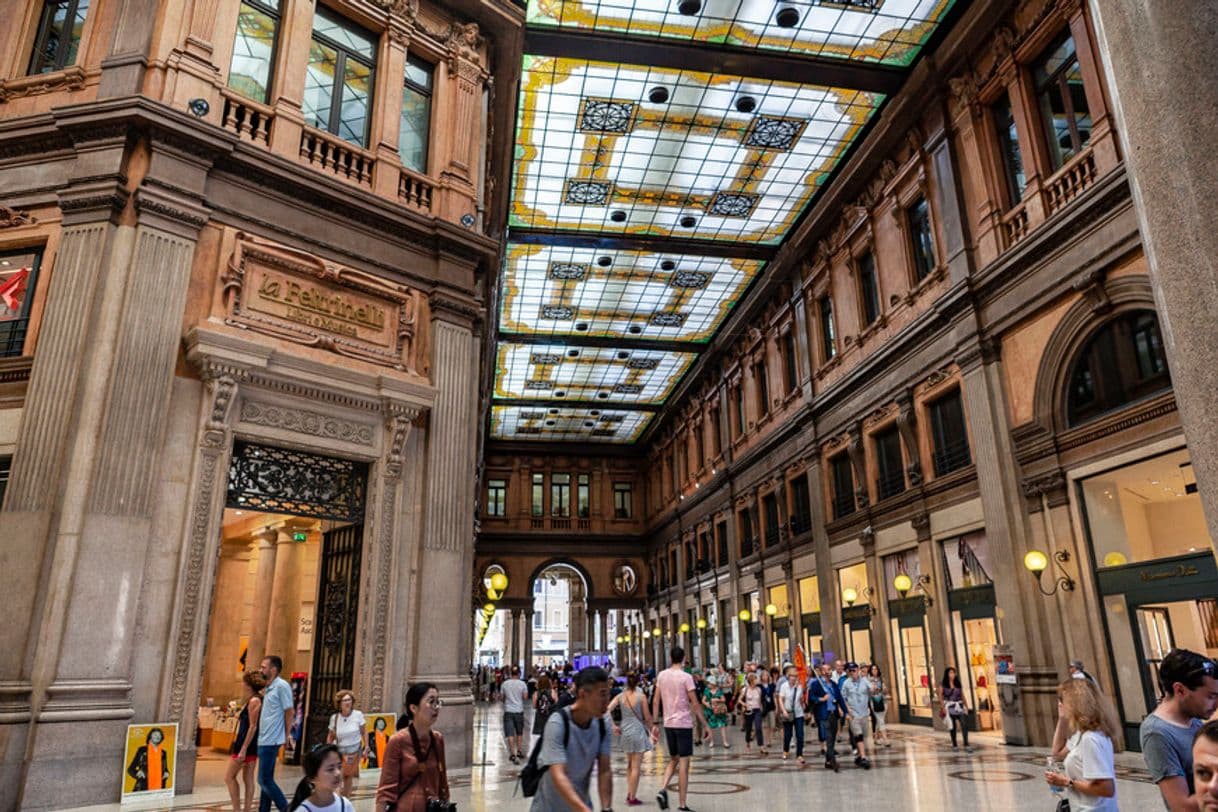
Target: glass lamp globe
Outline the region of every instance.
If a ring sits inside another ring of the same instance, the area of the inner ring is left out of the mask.
[[[1118,551],[1113,551],[1105,555],[1103,559],[1103,565],[1106,567],[1112,567],[1121,566],[1127,563],[1128,561],[1127,557],[1122,553]]]
[[[684,622],[679,625],[679,631],[682,633],[688,633],[690,630],[690,625]]]
[[[498,571],[491,575],[490,581],[492,588],[501,593],[506,590],[509,582],[506,574]]]
[[[848,606],[852,606],[858,599],[858,593],[856,589],[852,587],[848,587],[843,590],[842,595],[844,601]]]
[[[742,609],[739,613],[739,619],[744,622],[749,622],[751,619],[751,612],[747,609]]]
[[[488,614],[492,614],[496,611],[493,603],[488,603],[483,606],[484,612]]]
[[[698,629],[705,629],[707,626],[707,622],[705,618],[699,618],[695,624]]]
[[[652,628],[651,632],[654,637],[661,637],[662,631],[659,626]]]
[[[624,638],[621,636],[617,636],[616,638],[616,642],[617,644],[621,644],[625,642]]]
[[[1024,558],[1024,566],[1031,572],[1038,575],[1045,570],[1048,564],[1047,556],[1042,552],[1038,550],[1032,550],[1027,553]]]
[[[909,575],[902,573],[896,576],[893,581],[893,584],[896,590],[903,595],[912,588],[912,580]]]
[[[771,603],[767,604],[764,610],[767,616],[771,617],[775,616],[778,610],[775,604]]]
[[[491,601],[495,601],[501,598],[501,593],[497,591],[494,587],[487,587],[486,594],[487,598]]]
[[[650,639],[651,636],[651,632],[647,630],[643,630],[642,637],[645,641],[646,640]]]

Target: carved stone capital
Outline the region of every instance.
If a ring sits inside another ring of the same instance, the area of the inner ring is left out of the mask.
[[[38,221],[29,212],[15,209],[0,205],[0,229],[33,224]]]

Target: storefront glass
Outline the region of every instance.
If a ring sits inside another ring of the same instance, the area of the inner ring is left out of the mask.
[[[823,661],[823,642],[821,634],[819,585],[817,575],[799,579],[798,584],[800,599],[802,641],[809,664],[818,664]]]
[[[994,617],[963,617],[961,611],[953,611],[952,618],[956,647],[956,660],[965,685],[969,705],[973,710],[975,728],[984,731],[1002,731],[1002,718],[997,699],[996,668],[993,656],[993,648],[998,643],[996,625]]]

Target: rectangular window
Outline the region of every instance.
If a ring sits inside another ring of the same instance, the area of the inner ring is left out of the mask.
[[[417,172],[426,173],[434,76],[434,66],[412,54],[408,54],[402,93],[402,106],[399,128],[399,153],[404,166]]]
[[[669,556],[669,567],[670,583],[676,583],[678,579],[677,549],[674,547],[670,549]]]
[[[794,535],[806,532],[811,529],[811,505],[807,474],[801,474],[790,481],[791,504],[793,508],[791,519],[791,530]]]
[[[959,389],[932,402],[929,409],[932,437],[934,470],[937,477],[970,465],[971,459]]]
[[[728,564],[728,527],[726,522],[719,522],[716,526],[717,558],[718,564],[722,566]]]
[[[863,316],[863,326],[869,326],[879,318],[881,311],[880,297],[874,255],[870,250],[858,258],[857,263],[859,278],[859,289],[861,300],[861,312]]]
[[[907,218],[916,280],[921,281],[929,275],[936,265],[933,236],[929,204],[925,197],[919,197],[907,211]]]
[[[0,505],[3,504],[6,489],[10,478],[12,457],[10,456],[2,456],[0,459]]]
[[[780,522],[777,498],[773,492],[763,496],[763,504],[765,527],[765,547],[769,548],[778,544],[780,537]]]
[[[532,474],[531,513],[532,517],[542,517],[544,514],[544,475],[539,473]]]
[[[751,555],[754,551],[756,546],[753,531],[751,512],[749,508],[744,508],[739,511],[738,517],[740,546],[740,557],[743,558]]]
[[[302,108],[307,124],[329,132],[351,143],[366,147],[368,139],[377,45],[377,36],[319,6],[315,12],[312,38],[307,69]]]
[[[854,484],[852,467],[847,454],[841,453],[830,460],[832,491],[832,508],[834,520],[855,512],[855,503]]]
[[[30,319],[31,309],[41,261],[41,250],[23,250],[14,252],[0,253],[0,357],[14,357],[23,355]]]
[[[699,422],[694,424],[692,431],[694,440],[694,457],[692,467],[695,472],[702,470],[705,458],[704,453],[704,432],[705,428],[703,423]]]
[[[711,445],[713,451],[713,455],[717,458],[721,452],[721,443],[722,417],[720,408],[717,404],[711,411],[712,418],[711,421],[712,432]]]
[[[90,0],[45,0],[41,12],[28,72],[33,75],[58,71],[75,64]]]
[[[506,481],[499,479],[488,480],[487,491],[487,515],[497,517],[502,517],[506,515]]]
[[[550,515],[556,517],[570,517],[571,482],[571,474],[551,474],[551,496]]]
[[[579,474],[577,478],[577,514],[579,518],[588,518],[590,514],[590,476],[587,474]]]
[[[834,322],[833,304],[830,296],[826,295],[820,298],[818,302],[820,329],[822,342],[822,363],[826,363],[834,358],[836,354],[836,334]]]
[[[754,370],[754,374],[757,385],[758,409],[758,414],[763,416],[769,413],[768,371],[766,363],[763,361],[755,365]]]
[[[746,430],[745,405],[743,383],[737,385],[734,389],[736,427],[736,438],[743,436]]]
[[[1041,118],[1047,140],[1053,171],[1089,146],[1092,125],[1081,72],[1072,36],[1067,35],[1051,48],[1033,68],[1033,75]]]
[[[992,108],[993,119],[1006,178],[1007,187],[1010,198],[1009,205],[1013,206],[1021,200],[1026,186],[1026,179],[1018,139],[1018,135],[1009,95],[1004,94]]]
[[[782,338],[782,342],[784,365],[784,381],[786,394],[791,392],[798,386],[798,371],[795,339],[793,331],[787,331]]]
[[[542,620],[543,616],[541,612],[535,611],[533,614],[533,629],[542,629]]]
[[[905,488],[904,466],[898,428],[894,427],[874,434],[874,444],[877,467],[877,486],[876,490],[879,500],[902,492]]]
[[[267,4],[258,0],[244,0],[239,9],[234,47],[227,83],[228,87],[245,97],[263,103],[270,103],[271,82],[280,20],[278,3]]]
[[[614,494],[614,516],[618,519],[627,519],[632,518],[632,484],[628,482],[615,482],[613,486]]]

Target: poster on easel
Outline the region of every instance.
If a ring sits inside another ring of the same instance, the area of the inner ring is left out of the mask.
[[[383,767],[385,750],[388,740],[396,731],[397,718],[395,714],[377,713],[366,713],[365,719],[367,735],[366,737],[363,767],[367,769],[378,769]]]
[[[128,725],[123,766],[121,800],[123,804],[140,802],[169,800],[173,799],[176,776],[176,750],[178,727],[176,723]]]

